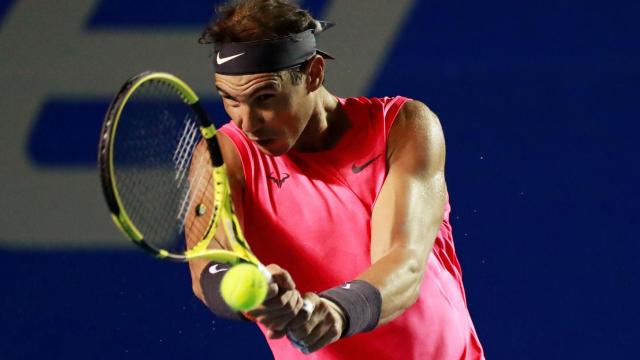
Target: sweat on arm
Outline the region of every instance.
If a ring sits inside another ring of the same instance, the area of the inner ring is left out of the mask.
[[[405,103],[391,129],[387,146],[388,174],[373,210],[371,226],[371,258],[372,266],[357,278],[368,282],[379,290],[382,298],[382,305],[379,324],[387,323],[398,316],[416,301],[425,269],[427,258],[431,250],[443,219],[444,208],[447,200],[447,191],[444,174],[445,158],[445,144],[442,129],[438,118],[422,103],[416,100]]]

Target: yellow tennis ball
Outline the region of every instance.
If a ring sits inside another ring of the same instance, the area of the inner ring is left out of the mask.
[[[221,294],[226,303],[233,309],[237,311],[249,311],[261,305],[266,296],[268,288],[268,283],[264,276],[260,271],[257,266],[250,264],[240,264],[233,267],[226,272],[221,282],[220,288]]]

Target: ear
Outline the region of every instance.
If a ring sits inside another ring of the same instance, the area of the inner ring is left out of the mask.
[[[315,55],[308,63],[307,68],[307,72],[308,76],[306,78],[307,92],[313,92],[322,86],[324,79],[324,73],[325,59],[318,55]]]

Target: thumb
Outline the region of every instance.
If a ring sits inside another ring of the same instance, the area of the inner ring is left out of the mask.
[[[295,284],[290,274],[285,270],[279,266],[275,264],[271,264],[266,267],[272,276],[272,283],[276,284],[278,288],[278,292],[282,292],[290,290],[295,290]]]

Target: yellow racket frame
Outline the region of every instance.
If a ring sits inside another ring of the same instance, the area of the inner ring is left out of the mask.
[[[195,92],[183,81],[174,75],[163,72],[147,72],[133,77],[124,95],[111,105],[117,107],[115,114],[111,114],[114,109],[110,109],[108,117],[112,117],[113,123],[110,130],[108,147],[109,171],[111,182],[111,189],[118,209],[117,213],[112,212],[111,216],[114,222],[121,231],[136,243],[142,247],[153,252],[158,258],[186,261],[201,259],[216,261],[233,265],[242,262],[247,262],[262,266],[251,250],[243,234],[238,220],[234,212],[230,197],[230,189],[224,163],[219,166],[213,166],[211,171],[215,181],[220,181],[220,185],[216,184],[214,192],[214,213],[205,236],[192,248],[188,250],[182,255],[174,254],[162,249],[154,249],[144,242],[144,236],[131,220],[124,207],[117,186],[113,161],[113,144],[122,112],[129,98],[141,85],[149,81],[156,80],[162,81],[176,88],[183,99],[190,106],[198,103],[199,99]],[[207,249],[219,225],[222,225],[232,250]],[[201,135],[209,142],[218,140],[214,138],[217,132],[214,126],[211,124],[206,126],[200,126]]]

